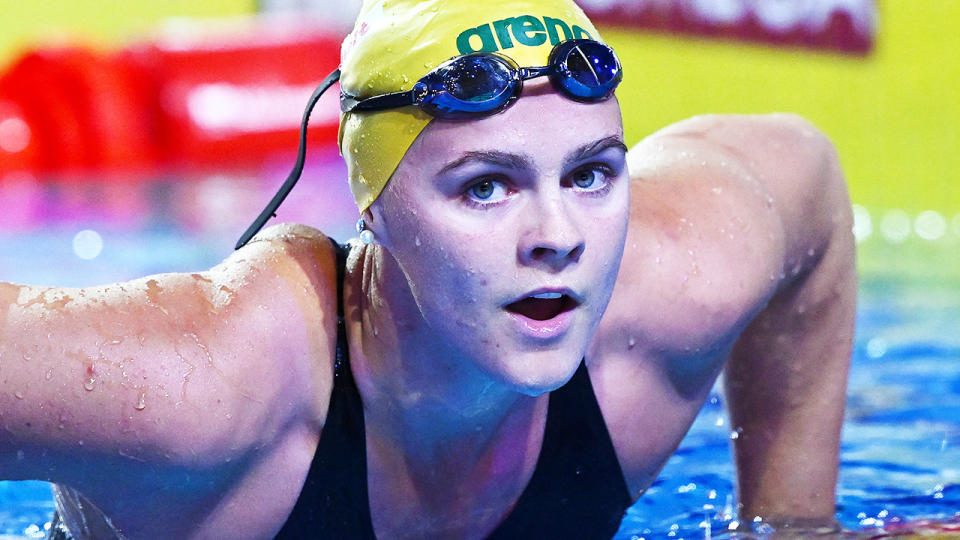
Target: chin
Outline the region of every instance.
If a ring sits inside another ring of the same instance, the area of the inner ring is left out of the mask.
[[[522,394],[535,397],[554,390],[564,385],[575,373],[583,358],[583,354],[573,355],[568,350],[562,351],[539,351],[534,353],[518,354],[507,364],[502,367],[503,371],[499,374],[505,384]]]

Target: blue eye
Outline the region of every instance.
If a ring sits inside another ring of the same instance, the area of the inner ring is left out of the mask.
[[[584,167],[573,172],[570,176],[568,182],[570,187],[574,188],[578,191],[590,194],[602,194],[606,189],[610,187],[612,179],[617,175],[606,166],[597,164]]]
[[[482,200],[486,200],[493,196],[495,189],[494,182],[490,180],[484,180],[472,186],[468,190],[471,195],[477,199]]]
[[[585,189],[590,188],[597,180],[598,171],[591,169],[585,169],[575,172],[573,178],[573,182],[577,187]]]
[[[465,193],[467,201],[474,204],[487,206],[497,203],[506,199],[509,195],[506,185],[501,181],[490,178],[481,178],[466,189]]]

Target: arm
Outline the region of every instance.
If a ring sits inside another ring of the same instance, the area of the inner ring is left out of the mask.
[[[737,340],[726,368],[726,387],[732,424],[739,434],[734,441],[741,517],[747,521],[758,515],[775,526],[811,527],[833,524],[839,447],[855,313],[856,279],[851,211],[846,189],[835,152],[827,138],[796,117],[778,116],[733,120],[714,129],[712,135],[739,151],[766,187],[783,225],[785,255],[774,296]]]
[[[321,358],[331,358],[335,323],[335,276],[330,243],[275,229],[275,238],[253,243],[207,273],[158,275],[126,283],[81,289],[0,286],[0,479],[38,479],[72,485],[99,502],[133,492],[162,505],[162,496],[208,496],[242,472],[259,451],[270,448],[295,418],[313,416],[311,396],[322,396],[333,375],[310,369]],[[166,494],[146,489],[159,484],[176,487]]]

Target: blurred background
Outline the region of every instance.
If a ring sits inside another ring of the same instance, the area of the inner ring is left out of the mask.
[[[840,499],[849,503],[845,524],[888,524],[898,507],[887,498],[870,506],[879,473],[889,476],[912,502],[904,517],[949,517],[956,508],[960,433],[960,263],[956,254],[960,244],[960,37],[960,0],[580,0],[625,63],[625,80],[618,92],[630,145],[665,125],[696,114],[794,111],[818,125],[835,142],[851,190],[862,284],[847,430],[857,438],[846,442]],[[197,270],[219,263],[283,180],[294,162],[301,111],[314,87],[338,64],[339,44],[351,27],[360,0],[177,0],[28,2],[0,0],[0,279],[29,284],[80,286],[122,280],[157,272]],[[337,103],[332,91],[313,114],[305,175],[280,212],[279,220],[311,224],[343,241],[351,235],[356,214],[336,145]],[[654,504],[647,517],[688,505],[687,497],[703,495],[695,502],[729,524],[730,470],[726,467],[700,489],[688,480],[695,471],[673,468],[673,460],[642,504]],[[50,508],[49,492],[0,482],[0,534],[39,536]],[[712,400],[687,446],[726,448],[719,395]],[[683,445],[677,459],[711,471],[714,450],[685,455]],[[642,531],[651,522],[637,509],[631,530]],[[933,468],[903,473],[904,461]],[[692,513],[685,518],[697,532],[702,514]],[[670,494],[665,504],[653,496],[658,489]]]
[[[58,189],[51,200],[49,186],[88,186],[87,197],[97,198],[96,219],[134,225],[157,203],[193,228],[239,231],[285,174],[295,150],[297,124],[308,93],[338,62],[338,43],[349,30],[360,0],[220,0],[200,2],[148,0],[131,4],[85,0],[28,3],[0,0],[4,15],[0,23],[0,188],[5,204],[0,223],[8,232],[95,211]],[[706,113],[791,111],[805,116],[827,133],[837,145],[857,208],[858,238],[863,242],[876,235],[898,244],[914,236],[932,242],[960,240],[960,184],[955,176],[960,162],[960,102],[955,95],[960,79],[960,55],[954,25],[960,18],[960,2],[931,0],[581,0],[619,53],[628,71],[619,95],[630,144],[663,126],[691,115]],[[336,102],[326,99],[314,114],[307,183],[318,191],[297,187],[285,217],[307,221],[336,235],[347,234],[352,215],[335,146]]]

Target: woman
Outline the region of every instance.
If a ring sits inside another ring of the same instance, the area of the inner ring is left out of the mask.
[[[855,279],[849,204],[833,150],[823,136],[794,117],[704,117],[666,128],[626,153],[615,90],[620,67],[582,12],[567,0],[493,0],[484,3],[384,0],[367,3],[344,47],[340,76],[342,96],[341,148],[361,215],[361,239],[345,250],[302,225],[270,228],[208,273],[167,275],[83,290],[2,285],[0,300],[7,308],[0,338],[0,470],[5,478],[56,481],[65,526],[75,537],[180,538],[428,538],[538,537],[609,538],[627,506],[644,491],[687,430],[724,364],[734,426],[742,515],[786,526],[832,524],[838,443],[852,331]],[[297,179],[297,169],[254,227],[258,229]],[[513,88],[507,76],[528,79]]]

